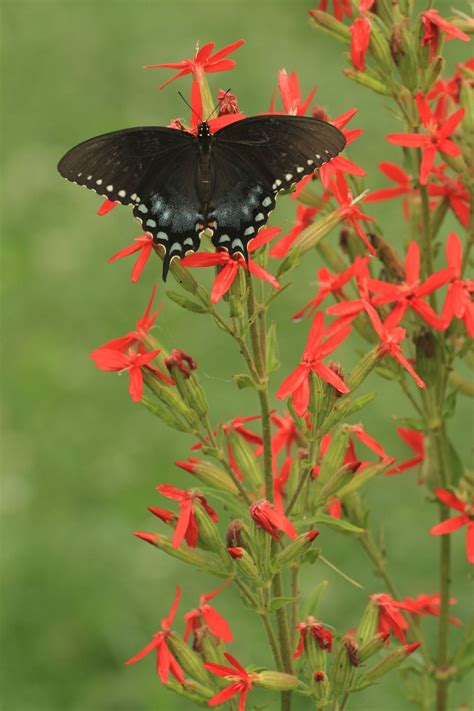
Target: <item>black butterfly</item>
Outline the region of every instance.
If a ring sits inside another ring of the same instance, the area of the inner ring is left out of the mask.
[[[277,193],[288,188],[306,175],[312,173],[341,152],[346,142],[344,135],[334,126],[322,120],[299,116],[277,115],[262,115],[237,121],[211,134],[208,122],[199,123],[197,137],[185,131],[162,127],[129,128],[95,137],[71,149],[59,162],[58,169],[63,177],[124,205],[132,205],[134,214],[156,243],[164,247],[163,279],[167,274],[171,259],[198,250],[202,234],[212,235],[214,247],[248,258],[248,243],[266,223],[274,206]]]

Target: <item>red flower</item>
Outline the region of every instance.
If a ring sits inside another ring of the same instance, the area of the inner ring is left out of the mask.
[[[397,187],[383,189],[372,191],[368,196],[364,198],[364,202],[368,203],[382,200],[391,199],[403,195],[415,195],[418,191],[411,187],[411,176],[406,174],[400,167],[393,163],[387,162],[380,162],[379,168],[388,178],[397,184]],[[403,207],[405,219],[408,219],[408,208],[407,201],[403,201]]]
[[[448,265],[454,273],[453,279],[449,285],[442,311],[442,319],[447,327],[455,317],[463,320],[465,327],[471,338],[474,338],[474,305],[470,294],[474,292],[474,280],[462,280],[462,244],[460,238],[454,233],[449,234],[446,246],[446,257]]]
[[[225,58],[245,43],[244,40],[239,40],[217,51],[213,56],[214,42],[207,43],[197,51],[193,60],[189,59],[185,59],[178,63],[165,63],[153,65],[148,65],[144,68],[169,68],[181,70],[160,87],[162,89],[176,79],[189,74],[193,74],[194,79],[199,80],[204,73],[211,73],[229,70],[234,68],[237,63],[233,60]]]
[[[225,643],[230,643],[233,639],[233,635],[226,620],[208,603],[211,600],[227,586],[233,580],[230,578],[219,587],[210,593],[201,595],[199,601],[199,607],[190,611],[183,616],[187,623],[183,638],[186,642],[192,630],[194,632],[204,625],[207,625],[208,629],[217,639],[221,640]]]
[[[296,221],[290,232],[282,237],[280,239],[276,245],[270,250],[270,256],[276,258],[281,258],[285,257],[301,232],[312,223],[315,216],[320,210],[320,208],[311,207],[307,207],[303,205],[298,205],[297,210]]]
[[[218,104],[218,117],[231,114],[239,114],[239,111],[237,99],[235,95],[229,91],[225,91],[220,89],[217,96]]]
[[[311,326],[306,346],[300,363],[297,367],[281,384],[276,394],[276,398],[283,399],[292,394],[292,402],[298,415],[303,416],[307,409],[309,400],[309,376],[311,371],[317,373],[323,379],[342,393],[348,393],[349,389],[338,375],[321,361],[330,353],[346,338],[351,331],[351,327],[345,327],[329,336],[331,329],[324,333],[324,315],[318,311]],[[324,335],[328,336],[323,344]]]
[[[274,506],[277,511],[284,513],[284,502],[285,488],[290,474],[292,462],[293,461],[291,456],[287,456],[285,459],[278,476],[273,476]]]
[[[249,429],[244,424],[261,419],[261,415],[253,415],[255,416],[237,417],[233,418],[229,425],[223,425],[224,432],[232,429],[239,433],[243,438],[247,442],[250,444],[263,445],[263,438]]]
[[[317,87],[313,87],[305,100],[302,100],[299,82],[296,72],[292,72],[289,76],[285,69],[278,71],[278,82],[279,90],[285,113],[291,115],[304,115],[308,109],[315,95]]]
[[[378,633],[385,635],[393,633],[402,644],[406,645],[407,641],[405,637],[405,631],[409,626],[399,609],[408,609],[408,607],[390,597],[388,594],[375,594],[368,596],[378,608],[379,613],[378,622]],[[387,637],[387,645],[389,641]]]
[[[395,284],[373,279],[368,280],[369,289],[374,293],[379,295],[374,301],[375,305],[385,304],[396,301],[397,303],[390,315],[390,323],[395,326],[400,322],[407,308],[411,308],[426,322],[435,329],[444,330],[447,326],[437,315],[434,311],[422,298],[444,285],[452,278],[454,271],[450,268],[441,270],[430,275],[426,281],[420,284],[419,280],[420,272],[420,255],[419,244],[415,241],[411,241],[407,251],[405,261],[405,281],[400,284]]]
[[[237,274],[239,267],[247,270],[255,276],[268,282],[275,288],[281,288],[275,277],[251,259],[246,263],[242,255],[238,254],[231,255],[225,251],[212,253],[200,252],[188,255],[180,261],[183,266],[195,267],[222,266],[215,280],[211,292],[211,301],[216,304],[230,288]],[[247,252],[251,253],[262,246],[280,232],[279,228],[263,228],[257,237],[250,242]]]
[[[132,272],[131,281],[136,284],[149,258],[153,248],[153,237],[147,233],[135,238],[134,243],[123,249],[109,258],[108,262],[110,263],[116,260],[130,255],[136,252],[140,252],[139,256],[133,267]]]
[[[441,184],[431,183],[428,184],[428,191],[429,195],[442,198],[448,202],[452,210],[461,224],[466,228],[469,224],[470,204],[469,194],[460,177],[461,176],[451,177],[444,175],[444,165],[433,169],[433,173],[436,173],[436,177]]]
[[[193,370],[196,370],[197,364],[191,356],[178,349],[173,349],[169,357],[165,358],[165,365],[170,370],[173,366],[177,367],[184,377],[184,379],[189,379]]]
[[[209,707],[220,705],[234,696],[240,694],[239,711],[244,711],[245,707],[245,702],[248,692],[252,690],[252,684],[258,677],[258,675],[247,672],[232,655],[228,653],[224,653],[225,658],[232,664],[232,667],[225,666],[212,663],[204,663],[204,668],[214,674],[232,682],[229,686],[222,690],[208,701]]]
[[[421,46],[429,46],[430,52],[430,62],[434,57],[438,48],[440,31],[446,33],[446,40],[457,38],[468,43],[470,37],[440,16],[436,9],[431,9],[421,13],[421,17],[424,28],[424,34],[421,40]]]
[[[295,659],[300,658],[302,654],[306,635],[312,636],[317,642],[321,649],[330,653],[332,650],[332,646],[334,635],[313,617],[309,616],[305,621],[296,625],[296,627],[299,631],[300,636],[297,647],[292,656]]]
[[[264,499],[252,504],[249,509],[252,518],[258,528],[262,528],[268,532],[275,540],[280,541],[280,536],[278,531],[285,533],[289,538],[293,539],[297,537],[297,533],[292,523],[281,511],[274,508],[268,500]]]
[[[191,110],[190,123],[190,133],[197,136],[199,126],[202,121],[203,114],[202,111],[202,102],[201,89],[198,81],[193,81],[191,86],[190,103]],[[245,118],[245,115],[237,112],[219,112],[218,116],[207,121],[211,135],[212,134],[228,125]],[[178,118],[169,127],[184,130]]]
[[[350,0],[333,0],[333,13],[334,17],[340,21],[342,21],[344,16],[351,17],[352,15],[352,9],[351,5]],[[320,0],[318,7],[319,10],[326,12],[328,8],[329,0]],[[309,10],[311,15],[313,11]]]
[[[142,342],[147,336],[161,310],[161,305],[157,310],[152,313],[151,312],[156,291],[156,284],[152,291],[151,297],[143,315],[136,323],[136,329],[130,332],[123,337],[111,340],[106,343],[97,350],[106,349],[112,349],[121,351],[125,351],[132,346]],[[90,354],[93,359],[96,351]]]
[[[326,314],[339,317],[337,321],[332,324],[335,328],[337,324],[346,325],[356,318],[359,314],[365,310],[365,303],[371,303],[371,298],[368,289],[368,280],[370,276],[368,268],[368,257],[357,257],[353,263],[360,299],[348,300],[326,307]]]
[[[390,314],[383,324],[374,308],[366,302],[365,307],[374,328],[381,342],[379,347],[382,354],[388,354],[399,362],[401,366],[405,368],[414,379],[418,386],[423,389],[426,385],[423,380],[419,377],[401,351],[400,343],[405,338],[406,330],[401,327],[393,327],[390,323]]]
[[[442,535],[450,533],[464,526],[467,526],[466,535],[466,547],[467,559],[469,563],[474,565],[474,501],[469,505],[460,499],[452,493],[446,490],[438,488],[435,492],[437,496],[445,505],[458,511],[461,514],[448,519],[436,525],[430,529],[430,534],[435,535]]]
[[[375,255],[376,251],[369,241],[367,236],[360,225],[358,221],[361,220],[373,222],[374,219],[362,213],[358,206],[354,203],[347,183],[342,173],[338,173],[336,179],[336,184],[331,181],[330,188],[340,206],[338,209],[341,215],[344,216],[346,224],[351,225],[365,244],[371,254]]]
[[[351,61],[354,68],[359,71],[365,71],[365,56],[370,44],[371,26],[370,20],[366,17],[358,17],[349,28],[352,36],[350,52],[351,56]]]
[[[197,520],[194,509],[196,505],[200,505],[206,512],[213,521],[218,522],[218,517],[217,512],[208,505],[204,496],[198,491],[189,491],[177,488],[171,485],[165,484],[156,487],[159,492],[164,496],[178,501],[180,510],[177,524],[173,535],[172,542],[173,547],[178,548],[185,539],[189,547],[194,548],[197,546],[199,533]]]
[[[460,109],[443,121],[434,114],[430,108],[426,99],[420,91],[415,98],[421,122],[427,132],[426,134],[414,133],[399,133],[391,134],[386,138],[391,143],[407,147],[421,148],[423,156],[420,171],[420,184],[425,185],[431,172],[437,151],[454,157],[460,155],[460,148],[449,139],[464,115],[464,108]]]
[[[355,437],[363,444],[368,448],[374,452],[382,459],[389,459],[387,454],[381,445],[371,436],[366,432],[361,424],[356,424],[350,425],[348,427]]]
[[[342,504],[340,500],[336,497],[332,497],[326,504],[326,510],[329,515],[337,519],[341,519],[342,515]]]
[[[109,200],[107,197],[99,208],[97,213],[99,216],[103,216],[109,212],[119,204],[121,204],[118,202]]]
[[[176,595],[168,616],[161,621],[161,631],[155,634],[152,641],[140,652],[135,656],[124,663],[128,664],[132,664],[137,662],[155,649],[157,653],[157,672],[162,683],[167,683],[170,672],[180,684],[184,684],[184,673],[178,662],[168,647],[166,641],[170,634],[170,628],[174,619],[179,604],[180,596],[180,588],[178,584],[176,591]]]
[[[340,298],[345,299],[342,288],[354,275],[360,267],[357,260],[364,259],[358,256],[355,261],[345,270],[337,274],[332,274],[328,269],[324,268],[318,269],[318,284],[319,288],[315,296],[299,311],[292,316],[292,320],[299,320],[305,315],[310,316],[314,315],[322,301],[330,294],[334,294]]]
[[[431,595],[421,594],[416,598],[406,597],[400,602],[412,613],[421,616],[427,615],[436,616],[440,616],[440,608],[441,596],[438,594]],[[458,618],[452,616],[448,618],[451,623],[457,626],[462,624]],[[449,604],[454,604],[458,601],[452,596],[449,600]]]
[[[101,347],[91,353],[91,357],[95,362],[97,368],[101,370],[120,372],[128,371],[130,379],[129,386],[129,392],[133,401],[137,402],[141,400],[143,392],[143,379],[142,368],[146,367],[162,380],[172,385],[175,383],[151,364],[151,361],[155,358],[160,351],[156,350],[148,352],[140,352],[130,347],[126,353],[120,351],[112,348]]]
[[[415,456],[405,461],[400,463],[386,472],[387,475],[397,474],[401,472],[423,463],[425,456],[424,433],[410,428],[397,428],[397,433],[415,453]]]
[[[341,155],[332,159],[321,167],[319,173],[322,185],[327,189],[330,185],[330,180],[331,176],[336,176],[340,173],[346,173],[358,176],[366,176],[366,171],[356,164]],[[357,109],[353,108],[329,122],[341,130],[346,139],[346,146],[351,144],[357,138],[362,134],[362,129],[357,129],[345,130],[345,127],[357,112]]]

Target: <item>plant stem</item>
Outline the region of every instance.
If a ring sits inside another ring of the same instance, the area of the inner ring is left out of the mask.
[[[291,596],[293,599],[291,606],[291,646],[294,647],[296,640],[296,627],[298,620],[298,611],[299,589],[299,574],[300,568],[298,564],[291,568]]]
[[[257,613],[261,620],[267,636],[273,655],[275,663],[279,671],[283,671],[283,665],[277,642],[270,620],[268,613],[265,609],[265,606],[259,602],[247,585],[235,577],[234,581],[241,591],[249,603]]]

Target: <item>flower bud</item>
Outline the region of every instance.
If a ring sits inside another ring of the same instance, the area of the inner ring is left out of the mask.
[[[440,76],[445,66],[445,61],[443,57],[439,56],[433,58],[430,62],[424,74],[424,78],[422,90],[423,94],[427,94],[433,87]]]
[[[264,587],[264,582],[260,576],[256,565],[253,559],[245,549],[240,547],[228,547],[228,552],[235,562],[237,569],[243,573],[247,577],[258,587]]]
[[[353,468],[349,465],[344,465],[337,470],[322,487],[318,489],[316,497],[316,505],[319,507],[324,505],[331,497],[336,495],[353,481],[354,475]]]
[[[340,40],[346,41],[348,44],[351,40],[351,34],[349,29],[345,25],[330,14],[320,10],[310,10],[309,12],[312,19],[313,26]]]
[[[407,17],[398,24],[394,25],[390,45],[391,53],[395,62],[398,67],[403,84],[412,91],[416,90],[418,86],[418,64],[417,49],[414,37],[410,30]]]
[[[175,693],[198,705],[203,706],[215,693],[215,688],[213,690],[191,679],[186,679],[184,685],[178,682],[170,675],[166,682],[164,682],[164,686]]]
[[[385,458],[378,463],[370,465],[366,467],[356,474],[357,476],[352,477],[350,481],[335,492],[339,498],[342,498],[349,494],[366,485],[370,480],[384,472],[395,460],[395,458]]]
[[[170,386],[163,384],[161,380],[154,376],[152,371],[146,369],[142,369],[143,377],[145,383],[161,402],[172,412],[183,417],[189,426],[194,430],[198,421],[196,414]]]
[[[342,639],[336,651],[332,669],[332,680],[334,688],[334,694],[338,695],[350,688],[355,676],[355,670],[360,664],[358,656],[358,644],[353,635],[347,634]]]
[[[311,547],[314,541],[320,532],[316,530],[312,530],[304,534],[300,535],[289,543],[277,556],[272,567],[275,573],[276,572],[287,566],[297,562],[302,559],[304,555]]]
[[[368,510],[358,493],[355,492],[345,496],[344,503],[344,507],[348,520],[357,527],[365,529],[367,526]]]
[[[198,303],[187,298],[183,294],[171,290],[167,290],[166,293],[171,300],[179,305],[184,308],[192,312],[197,313],[206,313],[210,310],[206,306]]]
[[[195,294],[197,290],[198,284],[194,278],[190,270],[180,265],[179,261],[173,259],[170,264],[170,272],[174,278],[182,287],[182,288],[191,293]]]
[[[474,133],[474,93],[472,83],[473,82],[466,79],[461,80],[460,97],[460,105],[466,110],[462,119],[462,125],[467,135]]]
[[[421,643],[418,642],[401,646],[391,652],[375,666],[365,673],[361,679],[362,683],[367,682],[371,683],[383,676],[388,672],[397,667],[403,662],[405,658],[421,646]]]
[[[245,481],[248,485],[248,488],[255,492],[260,492],[263,482],[263,476],[260,465],[254,455],[252,450],[239,433],[231,427],[224,428],[226,438],[232,452],[237,467],[243,476]]]
[[[162,521],[167,524],[172,526],[174,528],[177,522],[177,517],[174,512],[163,509],[153,506],[149,506],[148,510],[156,516]]]
[[[357,638],[362,646],[368,640],[373,638],[377,631],[378,617],[378,608],[371,599],[365,610],[357,628]]]
[[[161,403],[151,400],[144,395],[141,400],[141,404],[150,412],[156,416],[167,425],[181,432],[191,432],[194,430],[190,426],[177,416],[177,414],[168,408],[162,405]]]
[[[228,561],[227,549],[220,535],[219,530],[216,524],[201,505],[196,505],[194,508],[199,530],[199,537],[210,551],[217,553],[220,557],[224,565],[226,570],[230,568]]]
[[[293,244],[293,248],[300,255],[316,246],[340,221],[344,219],[344,214],[337,209],[326,216],[317,220],[303,230]]]
[[[321,708],[326,705],[329,697],[330,688],[330,684],[327,676],[324,671],[320,670],[313,673],[312,678],[312,686],[313,694],[317,701],[317,708]]]
[[[389,633],[376,633],[372,638],[368,639],[365,643],[360,646],[359,651],[359,659],[362,663],[380,651],[384,648],[389,637]]]
[[[203,666],[201,657],[189,647],[187,643],[175,634],[170,632],[167,637],[167,642],[173,654],[186,673],[188,675],[196,681],[205,685],[210,684],[210,678],[208,673]]]
[[[375,15],[371,15],[371,29],[369,50],[375,60],[380,66],[382,72],[387,74],[387,78],[391,76],[392,68],[392,57],[390,51],[390,47],[388,39],[386,35],[386,28],[383,22]]]
[[[238,494],[238,489],[226,471],[214,463],[189,457],[187,461],[176,461],[175,463],[177,466],[190,473],[205,484],[215,489],[236,495]]]
[[[345,68],[343,72],[350,80],[372,90],[377,93],[383,95],[391,95],[392,92],[388,86],[368,72],[357,71],[351,68]]]
[[[389,275],[397,282],[403,282],[405,279],[405,269],[400,257],[390,244],[380,235],[375,232],[371,234],[371,240],[373,245],[377,251],[377,256],[384,265]]]
[[[182,546],[178,548],[174,548],[169,537],[159,534],[154,533],[134,532],[133,535],[153,545],[169,555],[191,565],[204,569],[208,567],[208,561],[204,556],[189,548]]]
[[[258,674],[254,680],[255,687],[257,686],[275,691],[284,691],[294,689],[302,684],[296,676],[289,674],[276,671],[263,671]]]
[[[347,449],[350,435],[350,430],[346,427],[339,427],[333,435],[328,448],[322,460],[319,473],[318,482],[319,486],[324,486],[336,473],[340,468],[342,464],[344,455]]]

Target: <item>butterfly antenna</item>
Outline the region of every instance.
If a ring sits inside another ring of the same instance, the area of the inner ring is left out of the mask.
[[[206,122],[208,122],[212,115],[217,111],[218,111],[221,105],[226,97],[229,93],[230,91],[230,87],[224,94],[220,100],[219,101],[217,105],[212,111],[209,115],[206,120]]]
[[[202,118],[191,105],[180,91],[178,91],[178,93],[181,98],[184,102],[191,110],[194,115],[195,115],[199,122],[200,123],[202,122]]]

